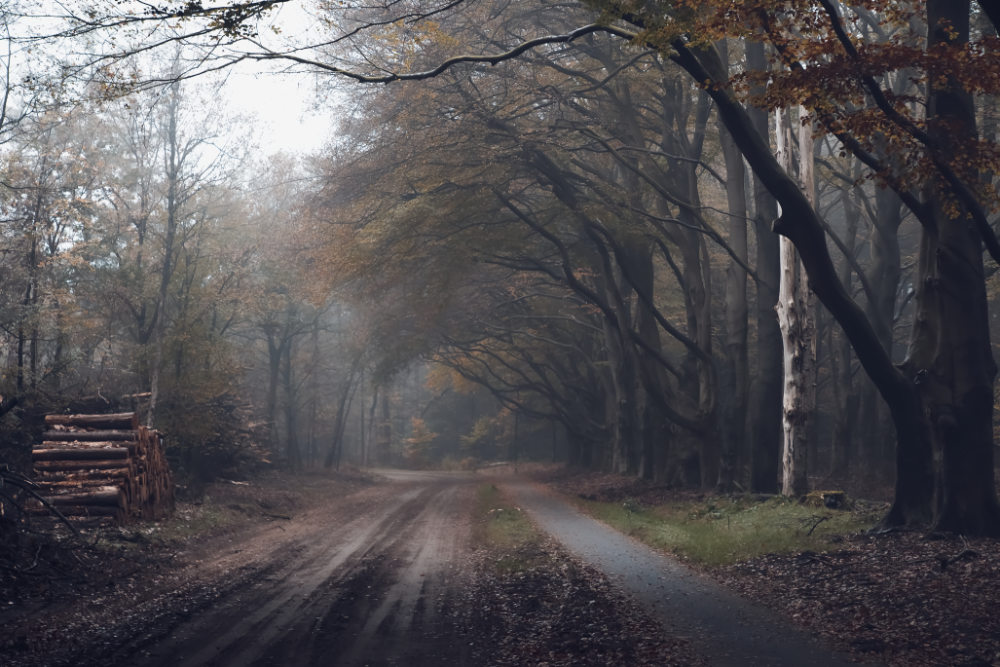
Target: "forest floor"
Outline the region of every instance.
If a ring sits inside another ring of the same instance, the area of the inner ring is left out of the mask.
[[[199,503],[181,503],[171,520],[108,531],[95,543],[52,542],[32,538],[0,546],[0,665],[328,664],[335,655],[337,664],[476,665],[700,665],[689,643],[666,636],[634,600],[545,535],[530,535],[506,544],[482,538],[481,526],[518,513],[509,498],[493,497],[484,507],[476,492],[489,482],[486,474],[398,473],[394,480],[355,472],[336,475],[270,476],[247,483],[218,482]],[[726,566],[695,566],[751,600],[756,600],[861,661],[897,665],[1000,665],[1000,618],[995,609],[1000,582],[1000,549],[996,540],[927,539],[919,533],[836,535],[825,549],[761,556]],[[651,505],[678,497],[675,492],[614,476],[549,474],[544,482],[571,498],[583,496]]]
[[[273,476],[247,483],[216,483],[200,503],[181,503],[171,520],[104,532],[98,543],[56,545],[41,539],[25,546],[28,557],[16,563],[0,548],[0,662],[8,666],[167,665],[463,665],[699,665],[683,641],[664,637],[655,623],[597,572],[569,557],[554,541],[535,531],[494,485],[475,473],[393,473],[391,477],[361,474]],[[494,495],[479,498],[484,487]]]
[[[674,556],[701,570],[743,596],[784,614],[796,625],[822,637],[857,660],[904,666],[931,666],[1000,667],[1000,616],[996,609],[1000,587],[1000,539],[967,539],[950,535],[929,535],[916,531],[861,532],[830,536],[821,548],[757,556],[730,564],[705,566],[674,552]],[[706,501],[702,494],[673,491],[654,484],[621,476],[551,470],[534,475],[570,498],[620,503],[626,501],[650,508],[680,501],[696,505]]]

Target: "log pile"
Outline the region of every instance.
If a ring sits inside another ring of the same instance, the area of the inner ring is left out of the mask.
[[[43,442],[33,448],[34,477],[40,488],[39,493],[65,516],[87,519],[104,519],[120,525],[133,520],[156,519],[166,516],[174,507],[174,488],[159,433],[140,425],[135,412],[99,415],[49,415],[45,418],[47,429],[43,435]]]

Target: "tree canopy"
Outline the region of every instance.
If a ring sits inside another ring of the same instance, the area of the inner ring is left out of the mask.
[[[367,371],[384,388],[414,363],[437,364],[488,391],[497,408],[560,424],[576,462],[683,483],[775,490],[777,367],[775,350],[776,233],[792,241],[812,290],[838,329],[821,322],[820,344],[828,359],[814,374],[836,405],[816,423],[834,423],[830,468],[842,471],[850,452],[885,458],[884,434],[895,434],[895,497],[887,525],[925,524],[966,533],[1000,534],[994,474],[994,365],[990,331],[987,258],[1000,260],[995,230],[997,150],[997,12],[993,2],[945,1],[840,4],[829,0],[783,2],[536,2],[472,1],[300,4],[279,0],[247,3],[83,4],[58,17],[36,15],[15,41],[40,49],[59,42],[68,54],[55,74],[66,94],[107,98],[182,81],[249,61],[319,75],[321,90],[350,95],[337,140],[312,165],[319,185],[296,211],[296,257],[304,257],[310,284],[298,300],[277,262],[256,325],[268,344],[268,422],[277,423],[277,387],[283,383],[288,458],[297,460],[293,423],[301,407],[293,357],[308,333],[348,321],[365,335],[349,345],[340,373],[333,452],[339,450],[352,399]],[[166,353],[182,358],[191,338],[173,341],[166,324],[202,320],[188,298],[221,273],[198,274],[200,231],[217,210],[210,192],[183,174],[184,142],[175,132],[144,138],[138,125],[133,153],[165,156],[163,173],[130,183],[130,194],[108,196],[133,249],[114,258],[137,271],[118,292],[156,398]],[[44,308],[36,254],[47,246],[32,242],[17,316],[18,386],[33,376]],[[789,147],[813,156],[819,171],[809,184],[774,155],[767,113],[790,107],[815,128],[817,142]],[[32,239],[44,206],[50,236],[61,232],[58,196],[19,200]],[[399,426],[419,460],[441,432],[421,414]],[[144,224],[156,217],[158,277],[151,278]],[[101,190],[84,171],[60,192]],[[149,63],[159,53],[173,53],[173,68],[156,70]],[[37,164],[10,165],[44,178],[41,152]],[[852,410],[867,433],[849,434]],[[853,377],[857,362],[871,383]],[[339,307],[323,310],[331,294]]]

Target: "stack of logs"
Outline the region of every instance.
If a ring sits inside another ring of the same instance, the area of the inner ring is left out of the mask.
[[[43,436],[44,441],[33,449],[32,456],[36,481],[40,488],[39,493],[65,516],[110,521],[119,525],[135,519],[159,519],[173,510],[174,488],[159,433],[140,425],[135,413],[98,415],[49,415],[45,418],[47,429]]]

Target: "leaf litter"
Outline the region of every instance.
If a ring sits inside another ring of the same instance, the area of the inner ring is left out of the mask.
[[[701,569],[741,595],[785,615],[795,625],[818,634],[859,661],[903,667],[959,666],[968,667],[1000,667],[1000,540],[989,538],[970,539],[953,535],[925,534],[914,530],[830,536],[827,549],[764,555],[726,566]],[[569,496],[612,502],[631,498],[646,506],[682,500],[698,503],[704,494],[676,490],[650,482],[614,475],[546,470],[534,476]]]

